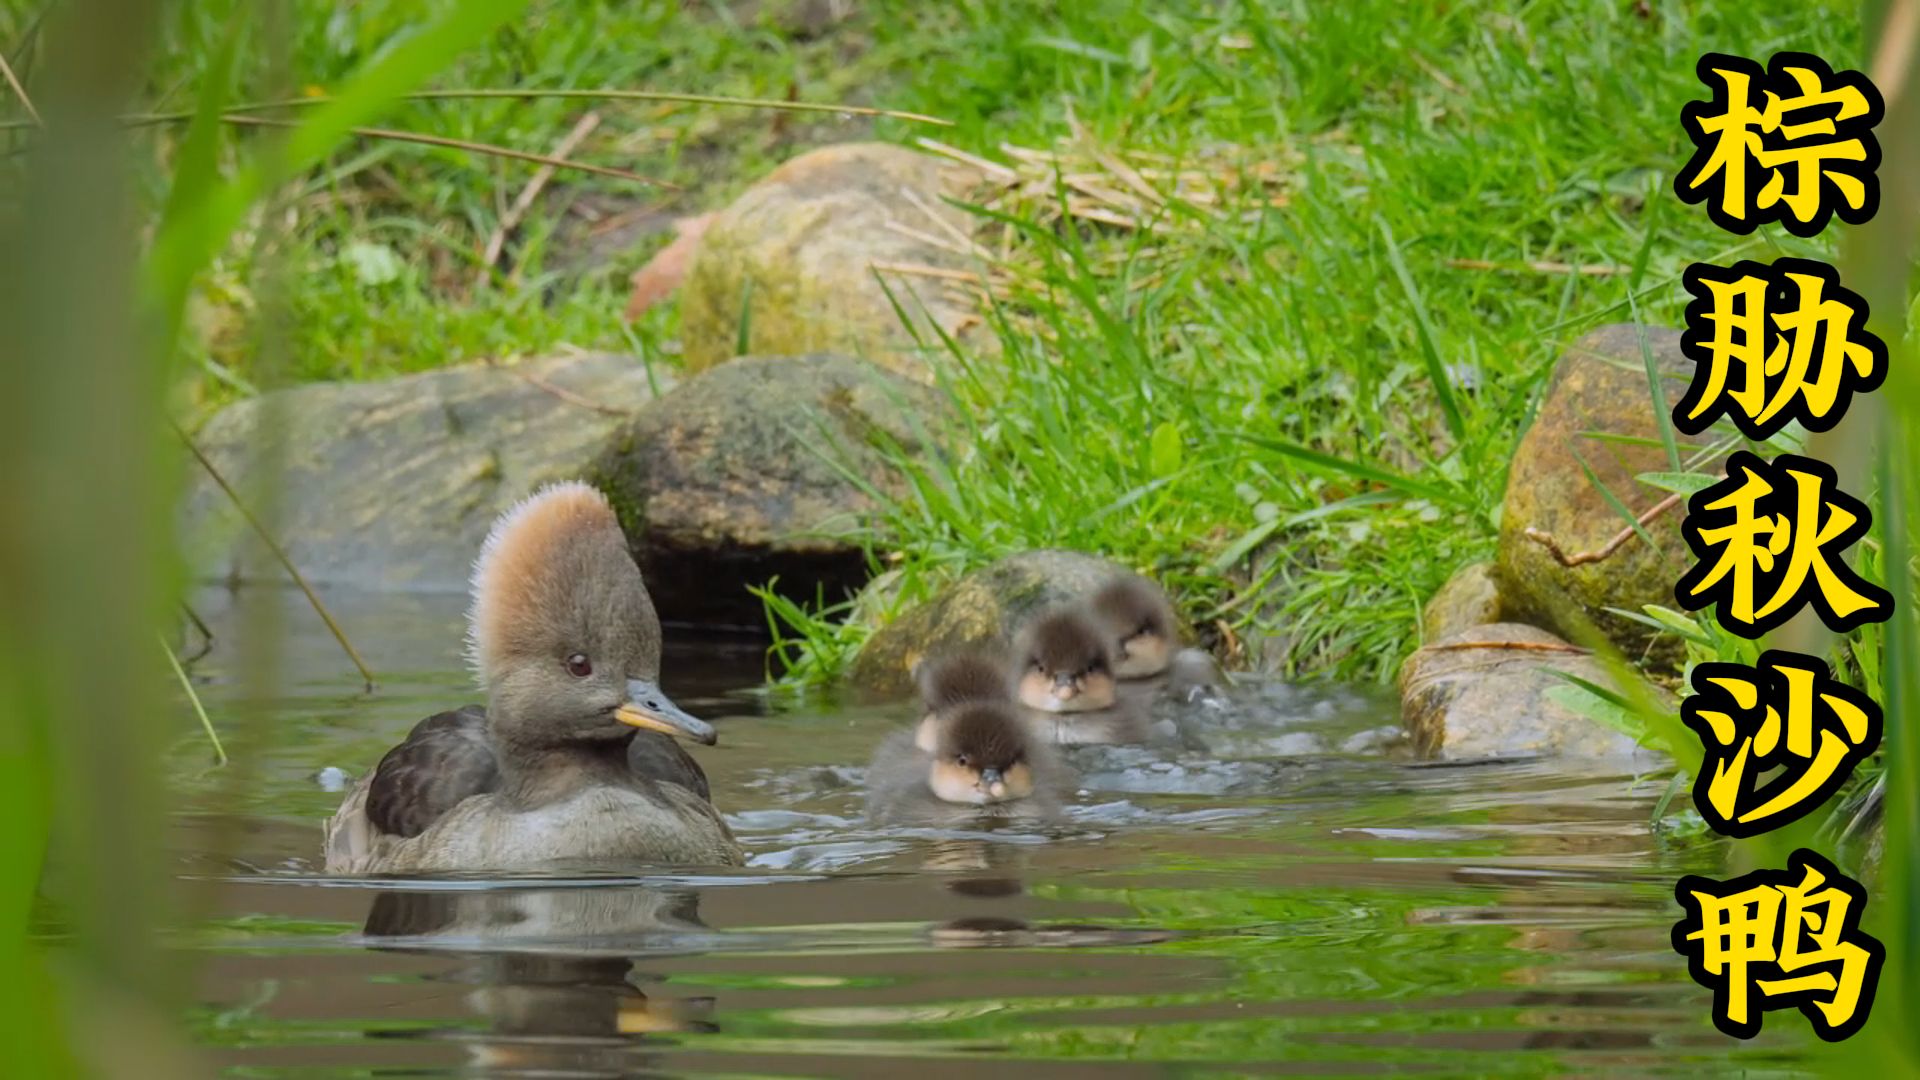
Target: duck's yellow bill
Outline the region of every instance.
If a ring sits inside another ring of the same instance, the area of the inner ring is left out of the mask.
[[[615,710],[614,716],[620,723],[677,737],[690,739],[705,745],[713,745],[717,740],[717,733],[711,725],[687,713],[676,705],[652,683],[642,680],[628,680],[629,700]]]

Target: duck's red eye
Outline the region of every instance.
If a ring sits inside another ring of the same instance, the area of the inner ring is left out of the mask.
[[[592,675],[592,667],[588,657],[583,654],[576,653],[569,656],[566,661],[567,670],[572,675],[579,678],[584,678]]]

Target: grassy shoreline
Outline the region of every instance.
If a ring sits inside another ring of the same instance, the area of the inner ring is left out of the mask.
[[[1680,270],[1692,260],[1836,255],[1834,232],[1804,244],[1773,231],[1737,244],[1665,190],[1686,146],[1677,118],[1700,51],[1808,50],[1848,68],[1867,62],[1853,6],[1724,3],[1220,4],[1210,6],[872,3],[520,4],[507,0],[264,5],[228,0],[135,9],[0,2],[0,44],[48,126],[9,96],[0,121],[0,226],[16,254],[1,298],[19,355],[4,429],[18,504],[5,558],[0,697],[12,722],[0,775],[16,826],[0,849],[0,897],[12,911],[60,910],[58,930],[0,955],[4,1041],[36,1076],[78,1073],[81,1063],[195,1076],[168,1027],[193,973],[158,937],[201,899],[165,859],[166,778],[153,766],[168,652],[152,646],[182,588],[172,525],[180,451],[169,424],[288,381],[383,377],[469,360],[577,348],[636,350],[670,363],[678,327],[671,303],[624,327],[624,275],[669,238],[671,218],[721,206],[778,160],[827,141],[912,138],[908,124],[668,103],[611,103],[578,157],[673,182],[671,193],[607,177],[560,177],[516,226],[502,230],[533,164],[353,135],[364,122],[548,153],[586,111],[568,101],[394,101],[414,87],[617,86],[889,106],[953,119],[943,139],[971,152],[1072,142],[1248,174],[1283,169],[1287,196],[1127,231],[1051,224],[1044,205],[1013,216],[1024,272],[999,313],[1000,360],[942,364],[966,435],[886,511],[873,555],[911,594],[1013,549],[1063,545],[1098,550],[1169,581],[1188,611],[1242,639],[1280,642],[1266,664],[1294,675],[1382,680],[1415,639],[1419,605],[1456,566],[1491,550],[1508,455],[1559,349],[1593,324],[1629,316],[1677,323]],[[1912,1053],[1912,1033],[1885,1020],[1910,1014],[1916,756],[1910,733],[1920,659],[1910,604],[1897,620],[1818,646],[1887,706],[1887,752],[1856,780],[1885,796],[1886,853],[1870,918],[1892,955],[1878,1027],[1852,1050]],[[1911,234],[1849,249],[1894,354],[1877,461],[1852,460],[1882,515],[1862,561],[1906,603],[1912,596],[1915,405]],[[263,607],[240,636],[241,703],[229,733],[270,733],[279,635]],[[315,92],[331,98],[278,139],[221,124],[224,105]],[[1724,845],[1731,870],[1780,861],[1786,844],[1830,842],[1812,817],[1766,839]],[[831,676],[855,634],[792,608],[789,618],[816,631],[813,676]],[[194,122],[124,128],[115,111],[128,100],[144,111],[196,111]],[[244,792],[255,757],[239,736],[221,790]],[[490,266],[475,257],[499,231],[506,253]],[[1911,168],[1888,205],[1912,210]]]
[[[1026,273],[998,322],[1004,367],[954,357],[942,374],[968,415],[964,450],[891,508],[872,542],[922,588],[1010,551],[1051,544],[1100,551],[1165,578],[1211,636],[1284,643],[1263,665],[1290,673],[1382,681],[1416,640],[1419,607],[1457,566],[1491,553],[1507,457],[1559,349],[1589,327],[1629,315],[1676,324],[1679,270],[1694,259],[1795,253],[1831,258],[1831,242],[1736,241],[1672,199],[1665,181],[1685,155],[1677,109],[1699,92],[1691,62],[1706,47],[1760,55],[1790,46],[1856,64],[1859,47],[1851,11],[1791,5],[1492,4],[1458,6],[1234,4],[1171,12],[1151,6],[860,4],[843,21],[807,20],[801,6],[617,7],[571,21],[565,5],[542,5],[439,77],[436,86],[635,86],[883,106],[951,118],[942,140],[988,156],[1003,142],[1151,153],[1229,173],[1281,169],[1286,204],[1225,206],[1218,218],[1171,213],[1150,230],[1047,226],[1041,205],[1016,222]],[[671,193],[586,174],[556,177],[490,270],[476,260],[533,166],[424,147],[350,140],[287,199],[294,379],[364,378],[569,345],[673,356],[677,314],[670,302],[623,327],[624,275],[670,237],[673,216],[719,207],[774,163],[813,144],[866,136],[905,141],[923,130],[905,122],[649,103],[543,100],[407,102],[386,124],[545,153],[589,107],[605,120],[575,155],[679,184]],[[255,389],[253,251],[245,237],[203,277],[188,336],[187,402],[202,409]],[[324,91],[418,15],[409,5],[371,2],[342,13],[296,6],[292,84]],[[169,29],[152,84],[155,110],[188,102],[221,21],[219,5],[183,5]],[[612,218],[627,242],[596,247],[594,230]],[[164,161],[179,133],[156,131],[151,146]]]

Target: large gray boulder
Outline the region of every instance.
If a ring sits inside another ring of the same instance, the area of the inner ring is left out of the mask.
[[[858,533],[877,508],[870,492],[892,490],[899,481],[881,448],[885,444],[914,453],[942,401],[932,389],[850,357],[819,354],[736,358],[690,377],[673,391],[640,410],[610,437],[587,474],[611,498],[664,615],[764,627],[760,604],[745,588],[778,577],[782,592],[811,601],[822,590],[832,599],[857,589],[867,575]]]
[[[699,371],[743,353],[791,355],[827,351],[861,356],[896,372],[927,380],[925,357],[899,316],[904,311],[929,349],[941,350],[940,332],[968,342],[985,337],[977,306],[949,275],[971,269],[965,250],[973,219],[944,200],[963,192],[972,174],[951,161],[887,144],[858,143],[823,147],[786,162],[720,212],[707,227],[680,291],[682,341],[687,369]],[[738,347],[743,324],[747,329],[746,348]]]
[[[314,583],[384,589],[458,591],[466,589],[470,565],[495,517],[542,482],[580,478],[626,415],[652,398],[647,374],[632,357],[598,354],[535,359],[511,366],[465,365],[376,382],[307,384],[235,403],[218,412],[193,438],[226,477],[257,505],[278,504],[273,530],[297,567]],[[230,502],[199,466],[193,464],[184,506],[187,547],[195,575],[211,579],[285,581],[274,562],[242,562],[249,539]],[[277,433],[280,463],[272,500],[259,499],[255,436],[264,420]]]

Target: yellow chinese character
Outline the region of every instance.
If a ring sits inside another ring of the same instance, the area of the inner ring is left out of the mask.
[[[1718,832],[1737,837],[1751,836],[1792,822],[1817,808],[1841,786],[1858,763],[1879,747],[1883,718],[1877,705],[1862,692],[1831,679],[1826,663],[1805,654],[1774,650],[1762,654],[1757,669],[1734,663],[1700,663],[1693,668],[1690,681],[1695,693],[1682,703],[1682,720],[1701,736],[1707,754],[1694,783],[1695,803],[1706,822]]]
[[[1717,619],[1726,630],[1754,639],[1790,619],[1803,605],[1812,604],[1828,627],[1843,633],[1867,622],[1884,621],[1892,614],[1892,597],[1884,590],[1863,580],[1838,554],[1867,533],[1872,517],[1865,504],[1838,490],[1834,470],[1815,460],[1783,453],[1771,464],[1748,451],[1735,451],[1727,461],[1728,479],[1695,493],[1688,501],[1689,513],[1680,530],[1698,561],[1676,584],[1675,595],[1680,605],[1692,611],[1715,603]]]
[[[1730,268],[1695,263],[1682,275],[1685,286],[1696,298],[1687,308],[1682,350],[1697,364],[1694,379],[1672,414],[1677,429],[1698,435],[1724,414],[1750,439],[1766,439],[1793,420],[1814,431],[1828,431],[1843,415],[1853,395],[1879,388],[1887,373],[1887,347],[1880,338],[1862,329],[1869,311],[1863,298],[1839,285],[1837,271],[1822,263],[1785,257],[1770,265],[1745,260]]]
[[[1682,110],[1682,123],[1697,151],[1675,178],[1674,189],[1683,202],[1706,203],[1710,217],[1724,229],[1745,235],[1761,224],[1778,221],[1798,236],[1814,236],[1834,214],[1855,225],[1872,218],[1880,196],[1874,170],[1880,162],[1880,147],[1870,131],[1885,113],[1881,97],[1865,76],[1855,70],[1836,73],[1820,58],[1804,53],[1775,53],[1767,70],[1751,59],[1714,53],[1703,54],[1695,69],[1701,81],[1713,89],[1713,100],[1689,102]],[[1755,105],[1756,90],[1764,103]]]
[[[1719,1030],[1739,1038],[1752,1038],[1761,1028],[1761,1012],[1797,1006],[1823,1039],[1836,1042],[1856,1032],[1869,1016],[1885,951],[1880,941],[1858,930],[1865,890],[1812,850],[1800,849],[1789,856],[1787,870],[1759,870],[1723,883],[1692,875],[1680,880],[1674,894],[1687,915],[1672,928],[1673,947],[1688,958],[1692,978],[1715,991],[1713,1018]]]

